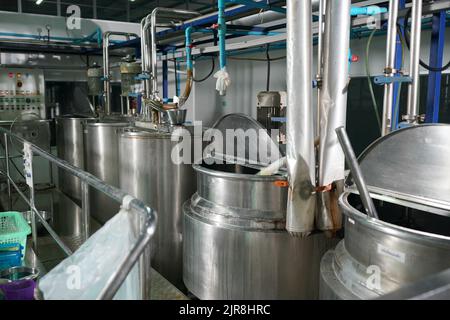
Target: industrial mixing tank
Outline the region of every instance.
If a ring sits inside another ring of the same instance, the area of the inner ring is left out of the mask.
[[[94,122],[97,119],[79,116],[63,116],[56,119],[56,133],[57,153],[58,157],[81,169],[85,169],[84,162],[84,154],[83,127],[84,123]],[[64,170],[59,169],[58,173],[59,189],[64,193],[73,199],[79,202],[81,201],[81,182],[78,178]]]
[[[226,163],[222,157],[207,159],[203,164],[193,165],[197,175],[197,191],[184,206],[183,253],[183,276],[186,287],[196,296],[201,299],[318,299],[319,273],[320,258],[335,242],[326,238],[323,233],[316,233],[304,239],[289,235],[285,229],[288,188],[286,171],[268,176],[257,175],[261,166],[251,165],[249,160],[239,164],[229,150],[225,150]],[[273,142],[263,127],[254,120],[244,115],[233,114],[225,116],[213,126],[225,134],[227,130],[244,129],[248,133],[252,130],[265,133],[258,136],[258,141],[242,142],[246,145],[266,145],[265,150],[273,150]],[[252,154],[245,152],[245,160],[252,159]],[[253,160],[265,158],[253,155]],[[234,141],[227,137],[223,140]]]
[[[118,139],[123,129],[130,126],[130,122],[117,122],[104,121],[93,123],[86,123],[84,133],[84,139],[86,171],[101,179],[112,186],[119,187],[119,148]],[[119,211],[119,204],[115,201],[101,192],[90,187],[89,197],[90,209],[90,214],[101,223],[105,223]]]
[[[152,241],[152,267],[180,289],[185,290],[182,279],[182,204],[196,191],[196,181],[192,165],[193,157],[184,163],[173,162],[172,153],[182,136],[176,133],[181,131],[186,132],[193,132],[192,128],[174,127],[162,127],[160,131],[144,130],[129,130],[121,135],[119,139],[120,157],[120,188],[131,195],[144,201],[158,213],[158,225]],[[198,137],[194,136],[187,146],[189,153],[195,141],[201,142],[201,133]]]
[[[450,144],[447,139],[450,134],[450,125],[422,125],[396,131],[377,140],[359,157],[360,165],[378,212],[379,219],[369,218],[365,213],[360,199],[351,183],[351,179],[347,179],[348,191],[341,196],[339,203],[345,218],[345,237],[334,250],[328,251],[321,261],[321,274],[320,295],[321,299],[371,299],[376,298],[431,275],[450,268],[450,167],[448,163],[450,156]]]

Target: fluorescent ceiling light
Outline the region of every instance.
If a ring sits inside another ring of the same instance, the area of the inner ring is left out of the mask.
[[[40,5],[43,1],[44,0],[36,0],[36,5]]]

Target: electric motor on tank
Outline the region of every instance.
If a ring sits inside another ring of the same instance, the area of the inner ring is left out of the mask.
[[[257,98],[257,119],[269,132],[271,134],[273,130],[279,130],[277,137],[279,144],[286,144],[286,99],[287,97],[286,92],[270,91],[264,91],[258,93]]]

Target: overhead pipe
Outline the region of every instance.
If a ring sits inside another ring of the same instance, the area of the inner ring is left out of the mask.
[[[186,102],[189,97],[192,88],[193,80],[193,70],[192,49],[193,45],[192,40],[192,35],[194,32],[207,33],[214,33],[214,29],[202,28],[197,28],[190,26],[185,30],[185,44],[186,60],[186,64],[187,68],[186,73],[187,76],[185,89],[183,95],[179,97],[179,108]],[[229,33],[235,34],[246,35],[258,35],[256,36],[279,34],[276,32],[250,31],[240,30],[234,30]]]
[[[422,23],[421,25],[422,14],[422,0],[413,0],[412,7],[411,37],[410,50],[410,58],[409,75],[413,81],[408,84],[407,115],[403,118],[410,124],[418,124],[419,105],[420,75],[419,73],[420,69],[420,64],[419,66],[420,58],[421,33]]]
[[[399,0],[390,0],[389,5],[389,12],[387,37],[386,54],[386,66],[384,72],[386,76],[394,77],[397,72],[395,69],[397,33],[397,25],[399,4]],[[383,115],[382,122],[382,136],[388,134],[392,129],[392,108],[394,93],[394,83],[389,83],[384,85]]]
[[[219,56],[220,70],[214,74],[215,79],[217,77],[216,88],[220,95],[225,95],[228,87],[231,83],[231,80],[226,68],[226,35],[227,29],[225,15],[225,8],[226,0],[218,0],[218,22],[217,20],[218,28]]]
[[[312,19],[312,10],[311,1],[299,0],[287,0],[287,90],[288,94],[287,123],[287,147],[286,151],[289,186],[286,222],[286,231],[295,236],[307,236],[314,230],[314,218],[316,206],[315,187],[315,165],[312,93],[312,82],[313,78],[312,67],[313,56]]]
[[[105,114],[110,116],[111,112],[111,90],[110,75],[109,56],[109,52],[110,36],[124,36],[128,41],[132,37],[138,38],[138,34],[132,33],[118,32],[108,31],[103,34],[103,75],[104,85],[105,107]]]
[[[160,14],[173,15],[175,19],[182,18],[186,18],[196,16],[200,14],[194,11],[178,9],[168,8],[164,8],[158,7],[153,10],[151,14],[151,55],[152,77],[152,81],[153,99],[159,99],[158,81],[157,68],[157,41],[156,37],[157,27],[157,19]]]
[[[173,27],[176,22],[164,23],[159,22],[156,20],[162,17],[173,20],[178,22],[182,22],[184,18],[200,15],[197,12],[179,9],[165,8],[157,7],[141,21],[141,54],[143,74],[145,79],[144,82],[146,98],[159,100],[157,72],[157,56],[156,33],[157,27]],[[149,29],[151,30],[149,34]]]
[[[319,194],[319,209],[317,213],[316,225],[319,230],[333,232],[341,228],[341,216],[337,202],[338,196],[343,190],[343,186],[345,163],[345,158],[334,129],[346,125],[347,94],[349,78],[349,55],[351,20],[351,0],[329,0],[326,5],[325,26],[323,45],[323,79],[320,94],[320,138],[318,154],[319,161],[318,184],[317,190]]]

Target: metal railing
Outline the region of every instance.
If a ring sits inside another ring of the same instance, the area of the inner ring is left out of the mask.
[[[29,206],[32,213],[31,223],[33,246],[37,247],[37,217],[50,235],[65,253],[69,256],[73,253],[42,216],[35,206],[35,190],[33,180],[33,169],[32,160],[34,155],[38,155],[80,179],[82,184],[82,204],[83,232],[84,240],[89,239],[90,223],[89,200],[89,186],[105,194],[121,204],[127,203],[127,207],[136,217],[139,233],[136,243],[121,263],[117,271],[110,276],[106,285],[96,299],[103,300],[108,300],[113,298],[135,264],[139,259],[139,274],[141,299],[150,299],[150,274],[151,270],[150,259],[150,241],[155,231],[157,220],[156,211],[146,205],[141,201],[132,197],[119,189],[107,184],[96,177],[58,158],[37,146],[30,143],[21,137],[5,129],[0,127],[0,134],[3,134],[6,165],[7,189],[9,200],[11,199],[12,186]],[[25,168],[25,175],[30,192],[29,199],[14,181],[10,172],[10,150],[8,141],[13,139],[20,141],[28,150],[29,171]]]

